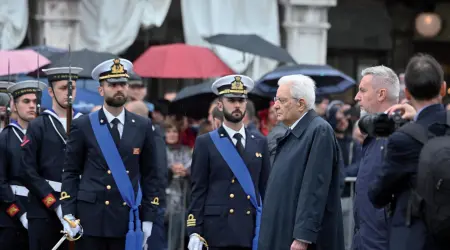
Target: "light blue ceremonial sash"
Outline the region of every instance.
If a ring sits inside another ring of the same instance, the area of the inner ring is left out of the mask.
[[[229,139],[228,137],[220,138],[218,131],[214,130],[209,133],[213,142],[220,153],[236,177],[241,186],[246,194],[250,196],[250,200],[252,204],[256,210],[256,221],[255,234],[252,246],[252,250],[258,250],[258,242],[262,210],[262,203],[260,196],[256,197],[255,188],[250,174],[247,167],[242,158],[239,154],[236,148]],[[258,205],[258,199],[260,205]]]
[[[126,236],[126,245],[125,250],[142,250],[143,235],[138,206],[140,205],[142,198],[142,192],[139,184],[137,196],[135,199],[135,193],[132,184],[128,175],[126,172],[124,164],[114,141],[108,128],[109,124],[107,121],[104,125],[100,124],[98,111],[89,114],[90,122],[95,136],[104,157],[110,170],[121,195],[130,208],[129,221],[129,230]]]

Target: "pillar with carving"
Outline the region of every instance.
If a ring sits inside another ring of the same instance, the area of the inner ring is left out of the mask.
[[[34,0],[35,12],[32,18],[34,22],[33,37],[33,43],[36,44],[67,49],[69,44],[71,44],[72,48],[76,47],[76,41],[78,40],[79,18],[78,7],[80,3],[80,0]]]
[[[327,54],[327,35],[330,25],[328,22],[328,8],[336,6],[338,0],[280,0],[284,7],[284,16],[283,27],[285,28],[286,36],[286,43],[287,49],[291,54],[298,64],[310,64],[321,65],[326,64]]]

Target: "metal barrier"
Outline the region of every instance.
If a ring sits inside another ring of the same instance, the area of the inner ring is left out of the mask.
[[[344,221],[344,227],[347,227],[347,230],[344,230],[344,232],[347,231],[347,235],[344,235],[345,239],[344,238],[346,250],[350,250],[351,248],[354,230],[354,221],[353,212],[354,208],[353,205],[355,194],[355,189],[356,177],[346,177],[345,180],[346,183],[350,183],[350,198],[349,211],[350,215],[348,221]]]

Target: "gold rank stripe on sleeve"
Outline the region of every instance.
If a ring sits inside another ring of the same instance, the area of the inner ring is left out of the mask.
[[[157,197],[155,197],[151,203],[151,204],[156,205],[160,206],[159,205],[159,198]]]
[[[48,209],[49,208],[56,202],[56,199],[52,193],[51,193],[45,197],[42,201]]]
[[[193,214],[189,214],[188,216],[187,223],[187,227],[195,227],[196,225],[196,220]]]
[[[61,192],[60,200],[62,200],[70,198],[71,196],[67,194],[69,193],[65,192]]]
[[[20,210],[17,206],[16,204],[13,204],[9,206],[7,210],[7,214],[11,217],[14,217]]]

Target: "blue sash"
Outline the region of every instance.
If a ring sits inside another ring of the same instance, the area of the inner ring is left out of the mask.
[[[246,194],[250,196],[250,200],[252,204],[256,210],[256,221],[255,234],[252,246],[252,250],[258,250],[258,242],[262,210],[262,203],[260,196],[256,197],[255,188],[250,174],[247,167],[242,158],[238,153],[235,147],[228,138],[229,137],[220,138],[218,131],[214,130],[215,131],[209,132],[209,133],[213,142],[220,153],[236,177],[241,186]],[[260,205],[258,205],[258,199]]]
[[[143,235],[138,206],[140,205],[142,198],[142,194],[140,186],[135,200],[135,193],[132,184],[128,175],[126,172],[124,164],[108,128],[109,123],[101,124],[100,125],[98,111],[89,114],[90,122],[95,136],[100,148],[114,179],[117,186],[122,197],[130,208],[129,221],[129,230],[126,236],[126,245],[125,250],[142,250]]]

